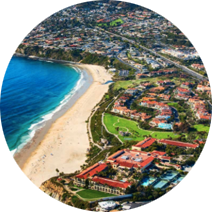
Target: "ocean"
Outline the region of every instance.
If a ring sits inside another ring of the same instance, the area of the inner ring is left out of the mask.
[[[0,103],[2,127],[10,152],[20,148],[34,136],[36,130],[41,128],[47,120],[51,119],[54,114],[61,109],[62,106],[66,104],[77,90],[81,87],[84,82],[82,73],[78,68],[49,61],[42,61],[13,56],[8,66],[3,82],[1,94],[1,103]]]

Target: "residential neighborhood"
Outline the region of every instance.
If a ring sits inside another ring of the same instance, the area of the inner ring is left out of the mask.
[[[86,158],[79,168],[66,173],[58,168],[55,170],[55,176],[43,182],[40,188],[50,196],[68,205],[82,209],[93,211],[120,211],[130,209],[144,205],[159,198],[171,190],[183,180],[195,164],[203,149],[206,142],[210,127],[212,109],[211,88],[204,65],[198,53],[191,43],[177,27],[160,15],[148,9],[130,3],[104,0],[87,2],[66,8],[52,15],[35,27],[24,39],[16,51],[16,56],[24,57],[34,60],[63,63],[79,67],[85,65],[95,68],[95,76],[87,87],[91,88],[93,93],[99,91],[98,102],[92,101],[91,113],[81,120],[79,129],[86,135],[86,139],[77,139],[76,145],[79,150],[82,140],[87,140],[86,152],[78,154],[76,149],[75,155]],[[84,115],[92,95],[82,102],[76,111],[85,106],[85,110],[77,115],[77,119]],[[59,139],[61,145],[63,141],[63,137],[60,133],[51,140]],[[68,143],[72,143],[73,131],[70,127]],[[67,119],[66,124],[75,124],[79,124],[75,120]],[[89,71],[85,73],[88,79],[92,75]],[[104,86],[108,86],[100,96]],[[57,128],[55,135],[61,132]],[[102,81],[98,79],[103,75]],[[66,129],[65,124],[62,131]]]

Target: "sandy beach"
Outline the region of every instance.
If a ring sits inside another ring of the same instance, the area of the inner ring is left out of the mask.
[[[80,166],[86,161],[86,152],[89,147],[89,143],[87,131],[87,125],[86,121],[95,105],[99,102],[108,89],[109,84],[103,84],[111,79],[111,75],[107,73],[104,67],[95,65],[79,65],[80,68],[86,70],[88,74],[92,74],[93,81],[89,88],[86,91],[65,114],[60,117],[53,123],[52,123],[50,128],[45,134],[44,138],[30,155],[22,167],[23,171],[35,185],[40,186],[42,182],[56,175],[56,169],[59,169],[60,172],[69,173],[75,172],[76,170],[80,170]]]

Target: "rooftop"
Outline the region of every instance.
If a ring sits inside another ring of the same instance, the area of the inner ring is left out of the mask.
[[[196,148],[200,145],[196,144],[186,143],[185,142],[175,141],[163,139],[159,140],[159,142],[164,144],[177,146],[180,147],[195,148]]]
[[[105,184],[109,186],[122,188],[126,188],[132,185],[130,184],[132,183],[126,182],[125,182],[114,180],[107,178],[99,177],[95,176],[92,180],[93,181],[101,184]]]
[[[81,172],[81,173],[76,176],[77,178],[81,178],[86,179],[89,177],[91,177],[98,173],[99,172],[103,171],[107,166],[106,163],[97,163],[92,166]]]

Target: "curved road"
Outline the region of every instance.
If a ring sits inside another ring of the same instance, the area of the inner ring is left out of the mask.
[[[114,35],[123,39],[124,40],[126,40],[131,43],[136,44],[141,48],[142,48],[147,51],[150,52],[155,55],[174,65],[179,68],[180,68],[185,72],[186,72],[191,75],[201,80],[208,79],[206,78],[200,74],[186,67],[187,66],[179,65],[178,63],[171,60],[163,56],[162,56],[154,51],[143,46],[137,43],[136,42],[125,37],[111,32],[105,30],[101,28],[96,26],[96,28],[97,28],[110,34]]]

